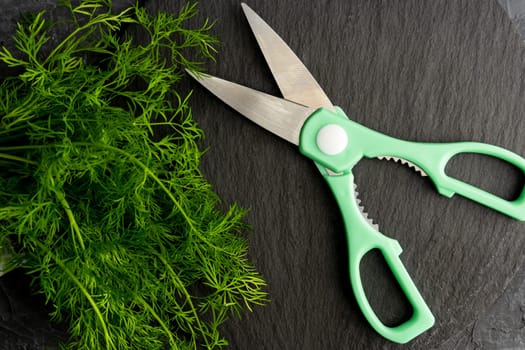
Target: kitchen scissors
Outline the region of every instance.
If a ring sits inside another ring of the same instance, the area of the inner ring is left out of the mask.
[[[525,173],[525,159],[510,151],[496,146],[478,142],[424,143],[396,139],[368,128],[349,119],[341,108],[334,106],[305,66],[281,38],[251,9],[245,3],[241,5],[264,56],[284,98],[277,97],[206,74],[190,74],[201,84],[223,101],[241,114],[269,131],[298,146],[301,153],[313,160],[334,194],[344,220],[348,247],[349,273],[353,292],[360,308],[371,326],[381,335],[393,342],[406,343],[430,328],[436,322],[429,308],[400,260],[402,249],[397,240],[385,236],[363,215],[357,202],[352,168],[363,158],[390,158],[399,159],[414,166],[431,179],[439,193],[447,197],[458,194],[519,220],[525,220],[525,188],[516,199],[511,201],[501,198],[482,189],[449,176],[444,172],[449,159],[460,153],[477,153],[498,158],[511,164]],[[361,280],[359,267],[361,259],[372,249],[379,249],[413,309],[412,315],[404,323],[394,326],[387,326],[377,316],[366,297]]]

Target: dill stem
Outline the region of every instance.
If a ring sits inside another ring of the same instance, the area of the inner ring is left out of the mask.
[[[195,307],[193,304],[191,297],[184,285],[182,281],[177,274],[163,256],[155,251],[154,255],[155,254],[158,258],[165,266],[169,273],[176,282],[178,284],[181,286],[181,290],[188,302],[191,309],[192,313],[195,317],[196,322],[199,329],[204,335],[205,333],[203,327],[201,323]],[[204,337],[205,342],[208,349],[210,346],[206,337]]]
[[[53,259],[56,263],[69,277],[78,287],[84,295],[93,309],[95,313],[101,324],[106,342],[106,348],[109,349],[114,348],[106,323],[102,314],[95,301],[84,285],[80,281],[68,267],[59,259],[43,244],[36,240],[35,243],[42,249],[50,253]]]
[[[63,194],[59,193],[57,193],[57,198],[59,199],[60,203],[63,207],[69,220],[71,228],[76,235],[82,250],[85,250],[85,246],[80,229],[74,215],[68,202]]]
[[[138,300],[140,300],[142,304],[143,307],[150,312],[160,325],[164,330],[168,336],[171,344],[176,347],[174,348],[178,350],[178,347],[172,334],[170,330],[166,324],[152,307],[142,298],[137,296]]]
[[[0,146],[0,151],[8,151],[27,150],[31,150],[54,147],[58,145],[52,144],[48,144],[46,145],[29,145],[9,146]]]
[[[5,153],[0,153],[0,158],[11,160],[28,164],[34,165],[38,164],[37,162],[21,157],[20,157]]]
[[[86,24],[79,26],[74,30],[64,39],[57,45],[54,48],[47,56],[48,58],[44,61],[44,65],[48,63],[49,58],[52,58],[56,57],[58,52],[60,52],[65,45],[70,43],[76,35],[87,29],[89,29],[97,24],[103,23],[110,26],[103,16],[99,16],[94,18]],[[129,23],[130,19],[126,17],[127,13],[132,11],[133,7],[131,7],[114,16],[114,18],[126,18]]]

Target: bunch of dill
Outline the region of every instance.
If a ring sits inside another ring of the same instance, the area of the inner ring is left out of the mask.
[[[36,14],[27,25],[19,24],[15,38],[16,52],[4,48],[0,53],[0,61],[18,69],[19,74],[3,79],[0,88],[0,245],[12,242],[10,267],[22,267],[33,276],[35,287],[53,307],[52,318],[69,324],[70,341],[63,346],[74,349],[175,349],[216,348],[227,344],[217,329],[231,313],[265,302],[264,281],[247,259],[247,243],[237,233],[245,228],[241,221],[243,211],[234,206],[225,212],[217,209],[219,200],[199,171],[200,152],[197,143],[202,134],[192,117],[187,97],[177,94],[176,84],[184,74],[182,69],[199,70],[201,60],[212,58],[216,41],[209,33],[211,26],[207,21],[199,28],[187,29],[184,24],[196,14],[196,4],[184,5],[178,14],[149,14],[138,5],[113,14],[110,0],[83,0],[77,6],[62,0],[72,18],[66,23],[47,23],[43,13]],[[52,29],[65,24],[71,31],[52,48],[44,50]],[[135,26],[148,38],[138,43],[133,37],[122,35],[124,25]],[[187,59],[188,49],[197,59]]]

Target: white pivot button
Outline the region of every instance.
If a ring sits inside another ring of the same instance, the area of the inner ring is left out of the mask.
[[[319,130],[317,134],[316,141],[318,147],[324,154],[331,155],[335,155],[340,153],[345,150],[348,144],[348,137],[346,132],[341,126],[334,124],[329,124],[324,126]]]

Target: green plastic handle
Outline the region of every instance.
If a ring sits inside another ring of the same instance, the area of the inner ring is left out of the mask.
[[[344,219],[347,237],[350,279],[354,295],[364,315],[370,324],[379,334],[393,342],[402,343],[408,342],[433,326],[434,318],[429,308],[414,284],[399,257],[403,250],[397,241],[382,234],[374,229],[362,216],[355,200],[353,177],[352,173],[348,173],[337,176],[331,176],[318,164],[337,201]],[[373,310],[365,294],[360,275],[360,262],[366,253],[373,249],[380,249],[385,259],[403,292],[412,306],[413,312],[410,318],[406,322],[394,327],[385,326]]]
[[[315,111],[307,120],[301,130],[299,149],[305,155],[314,160],[331,188],[343,215],[347,236],[351,285],[360,308],[371,325],[379,334],[392,341],[400,343],[406,343],[426,330],[434,324],[434,317],[415,286],[399,258],[402,250],[397,241],[385,236],[373,228],[362,216],[354,197],[352,167],[364,157],[392,156],[408,160],[422,169],[434,183],[440,194],[450,197],[456,193],[515,218],[521,220],[525,220],[525,188],[516,200],[508,201],[469,184],[446,175],[445,168],[450,159],[459,153],[480,153],[501,159],[515,166],[525,173],[525,159],[510,151],[496,146],[474,142],[442,143],[420,143],[401,140],[385,135],[349,120],[341,109],[337,107],[335,112],[322,108]],[[372,249],[379,249],[413,308],[413,313],[410,319],[395,327],[388,327],[377,317],[366,297],[361,280],[359,266],[364,255]]]
[[[511,151],[492,145],[476,142],[436,143],[424,143],[401,140],[380,133],[348,119],[341,109],[336,107],[336,113],[320,107],[307,120],[301,131],[300,146],[301,152],[318,163],[336,173],[350,170],[358,161],[364,157],[392,156],[405,159],[413,163],[422,169],[434,183],[439,193],[448,197],[458,194],[519,220],[525,220],[525,187],[521,192],[518,198],[511,201],[504,199],[472,185],[449,176],[445,172],[445,168],[450,159],[459,153],[478,153],[498,158],[507,162],[518,168],[525,174],[525,159]],[[321,130],[326,131],[323,135],[325,144],[327,139],[335,144],[335,148],[327,150],[319,146],[319,137]],[[346,146],[341,138],[341,129],[347,135]],[[340,133],[329,134],[334,129]],[[336,128],[325,128],[335,124]]]

